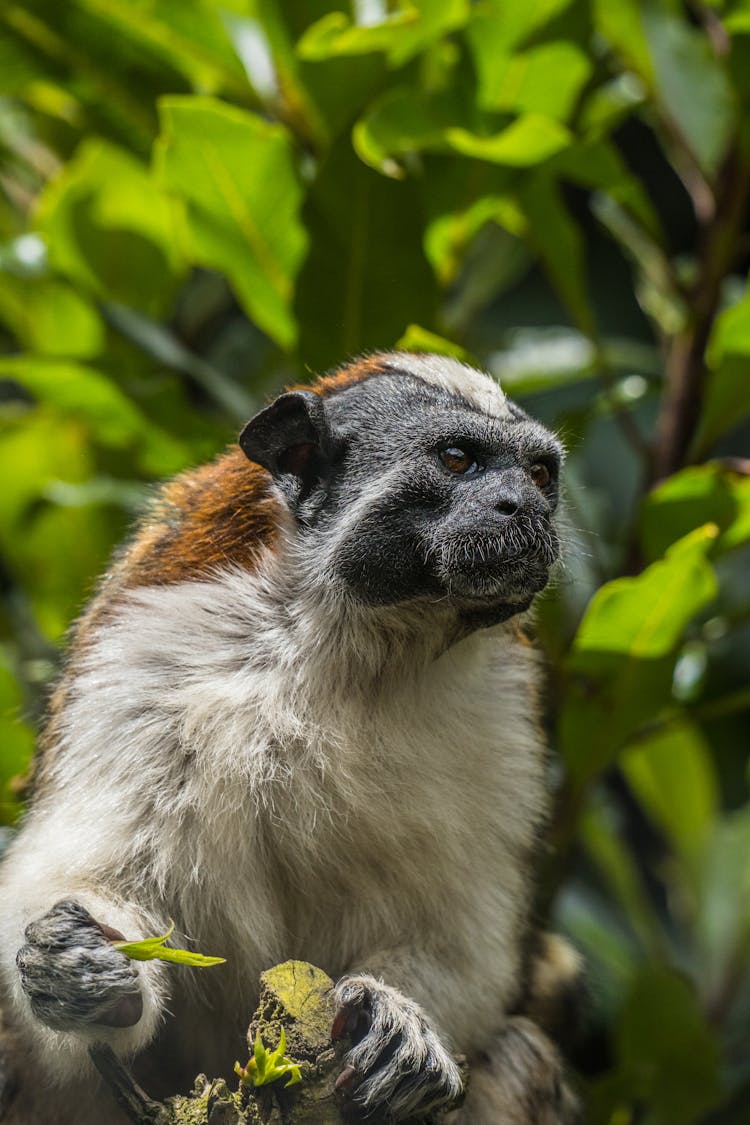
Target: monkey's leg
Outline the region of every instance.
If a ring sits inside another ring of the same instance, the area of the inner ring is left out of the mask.
[[[567,1125],[576,1119],[577,1101],[565,1082],[563,1064],[558,1050],[548,1037],[529,1018],[518,1016],[510,1019],[501,1033],[489,1049],[470,1061],[470,1076],[466,1098],[462,1108],[445,1117],[445,1125]]]

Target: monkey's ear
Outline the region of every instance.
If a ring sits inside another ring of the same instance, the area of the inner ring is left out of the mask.
[[[246,424],[239,437],[239,444],[248,459],[268,469],[292,501],[300,500],[310,488],[331,456],[332,442],[323,402],[319,395],[308,391],[294,391],[281,395]]]

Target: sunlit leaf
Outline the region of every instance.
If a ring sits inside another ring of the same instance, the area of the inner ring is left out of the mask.
[[[176,440],[150,422],[114,382],[95,369],[70,361],[31,356],[18,357],[0,356],[0,378],[9,378],[30,392],[36,399],[85,424],[97,440],[117,448],[134,448],[142,450],[145,464],[151,466],[154,471],[168,473],[182,467],[186,460],[186,453]]]
[[[590,604],[576,636],[574,650],[576,654],[611,652],[625,654],[634,659],[662,656],[673,650],[683,633],[685,626],[700,608],[712,600],[717,590],[716,580],[705,554],[718,536],[718,527],[708,524],[691,533],[672,547],[663,560],[655,562],[636,578],[619,578],[602,587]]]
[[[552,118],[536,113],[525,114],[501,131],[491,136],[481,136],[462,128],[448,128],[445,132],[446,139],[451,148],[463,155],[516,167],[529,167],[543,162],[567,147],[572,139],[568,130],[560,123]]]
[[[691,863],[695,862],[713,827],[718,808],[718,790],[709,750],[698,729],[686,722],[669,723],[629,747],[620,758],[620,765],[631,787],[646,811],[664,832],[672,846]]]
[[[522,52],[505,57],[495,56],[492,66],[484,68],[479,103],[483,109],[537,113],[564,121],[570,117],[583,87],[592,72],[592,63],[581,49],[571,42],[555,41],[532,47]]]
[[[71,285],[61,280],[49,278],[27,279],[0,272],[0,318],[14,333],[20,344],[39,354],[83,358],[97,356],[103,349],[105,337],[104,325],[93,304]]]
[[[174,929],[174,923],[171,923],[167,932],[163,935],[134,942],[120,941],[113,942],[114,948],[130,959],[141,961],[158,960],[203,968],[225,963],[225,958],[204,955],[199,953],[166,945]]]
[[[94,294],[108,297],[158,315],[169,301],[181,268],[170,207],[152,179],[149,170],[128,153],[103,142],[91,140],[84,143],[58,179],[49,186],[41,199],[38,212],[38,226],[48,243],[50,260],[53,266]]]
[[[294,280],[305,250],[305,235],[299,220],[302,193],[292,141],[284,128],[238,109],[207,98],[173,97],[161,102],[162,135],[157,148],[157,166],[161,185],[186,203],[186,226],[190,256],[197,262],[225,272],[250,316],[283,347],[292,347],[297,329],[290,308],[294,290]]]
[[[644,5],[642,19],[653,63],[654,82],[657,99],[676,126],[706,174],[711,176],[717,171],[733,129],[736,112],[736,105],[726,72],[718,59],[706,35],[691,26],[682,14],[673,14],[663,7]]]
[[[299,278],[295,310],[301,328],[300,349],[311,368],[324,369],[361,350],[382,348],[385,342],[398,340],[410,319],[428,327],[433,323],[436,285],[421,244],[422,218],[418,195],[413,182],[388,180],[362,164],[346,141],[333,149],[318,176],[305,206],[304,220],[311,238],[311,248]]]
[[[379,23],[353,23],[343,12],[337,11],[325,15],[308,29],[298,43],[300,57],[309,60],[321,61],[335,56],[367,54],[376,51],[386,52],[390,63],[395,66],[401,66],[437,38],[464,25],[469,17],[470,7],[468,0],[414,0]]]
[[[674,475],[647,496],[641,513],[641,540],[648,559],[658,558],[669,545],[690,532],[694,528],[713,520],[719,527],[721,532],[716,542],[715,552],[730,550],[750,539],[750,477],[731,472],[718,465],[691,466]]]

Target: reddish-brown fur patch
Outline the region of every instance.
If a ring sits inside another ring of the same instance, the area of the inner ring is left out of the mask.
[[[142,524],[140,532],[117,564],[113,577],[123,579],[126,586],[162,585],[209,576],[217,570],[228,565],[253,569],[261,548],[272,543],[282,515],[281,503],[271,490],[271,478],[265,469],[251,463],[238,448],[229,452],[214,462],[178,477],[165,485],[152,512]]]

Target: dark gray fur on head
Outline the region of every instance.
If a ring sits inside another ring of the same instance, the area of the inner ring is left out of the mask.
[[[364,604],[388,606],[421,599],[453,602],[466,619],[485,625],[523,611],[546,584],[560,547],[555,521],[562,447],[551,433],[513,404],[499,416],[481,410],[469,399],[396,369],[385,368],[383,373],[352,384],[324,397],[300,393],[284,395],[253,420],[243,433],[245,452],[273,472],[312,547],[319,542],[328,578],[342,582],[349,594]],[[477,460],[477,471],[462,476],[450,471],[441,460],[441,452],[451,447],[468,450]],[[528,470],[541,462],[552,475],[548,487],[538,488]],[[289,463],[300,468],[295,486],[289,487]]]

